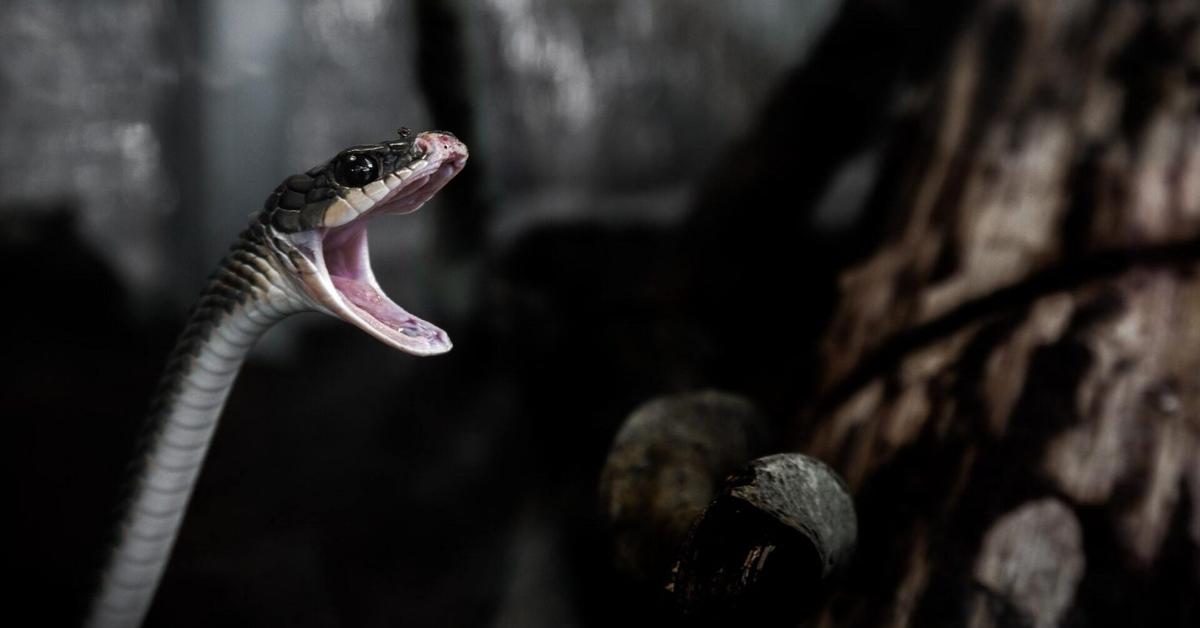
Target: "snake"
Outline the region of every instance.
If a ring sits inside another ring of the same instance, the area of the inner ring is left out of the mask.
[[[398,139],[346,148],[327,161],[303,173],[287,177],[268,197],[211,275],[191,309],[184,328],[170,354],[136,446],[112,538],[84,624],[90,628],[132,628],[140,626],[151,605],[225,403],[249,350],[267,329],[291,314],[316,311],[341,319],[394,348],[420,357],[445,353],[453,346],[445,331],[403,309],[387,296],[376,280],[369,258],[368,223],[378,216],[411,213],[423,205],[463,168],[468,157],[467,147],[451,133],[433,130],[414,134],[401,127]]]

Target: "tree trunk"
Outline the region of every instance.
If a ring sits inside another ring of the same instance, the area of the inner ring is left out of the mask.
[[[984,0],[966,9],[950,29],[940,64],[924,80],[900,81],[897,120],[870,201],[869,219],[882,227],[879,245],[840,272],[839,289],[817,361],[818,387],[800,413],[799,449],[828,462],[848,480],[859,508],[860,538],[855,570],[817,619],[821,626],[1200,626],[1200,371],[1200,2]]]

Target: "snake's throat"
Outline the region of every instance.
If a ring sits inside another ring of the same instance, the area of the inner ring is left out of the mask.
[[[313,251],[313,261],[318,269],[321,301],[334,314],[391,346],[416,355],[431,355],[447,352],[452,346],[448,335],[438,327],[406,311],[387,296],[377,282],[370,264],[367,231],[369,221],[382,215],[411,213],[426,202],[462,169],[466,159],[466,148],[451,136],[437,134],[427,140],[426,167],[408,177],[368,210],[347,224],[318,231],[320,246]]]

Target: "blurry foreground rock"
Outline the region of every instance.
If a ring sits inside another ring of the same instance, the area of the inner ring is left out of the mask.
[[[737,396],[711,391],[690,394],[656,398],[640,406],[623,424],[608,455],[600,481],[601,506],[612,528],[616,566],[628,577],[655,588],[665,584],[680,547],[690,528],[718,491],[720,481],[761,452],[765,441],[765,422],[749,402]]]
[[[765,443],[765,422],[750,402],[737,396],[714,391],[655,398],[636,410],[617,433],[600,481],[600,498],[611,529],[616,567],[646,590],[657,589],[674,597],[666,606],[677,608],[689,625],[792,626],[801,620],[823,600],[834,577],[844,571],[854,551],[856,524],[853,504],[840,477],[814,458],[796,454],[777,454],[749,460]]]
[[[795,626],[825,599],[853,556],[857,531],[853,504],[841,479],[819,460],[798,454],[776,454],[753,460],[730,478],[690,531],[680,551],[670,587],[685,615],[703,625]]]

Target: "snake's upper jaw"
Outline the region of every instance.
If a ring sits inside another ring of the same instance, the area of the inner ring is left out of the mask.
[[[449,351],[453,344],[442,329],[407,312],[388,297],[376,281],[370,264],[367,231],[369,220],[384,214],[410,213],[426,202],[463,168],[467,157],[466,147],[451,135],[429,131],[416,139],[427,147],[424,164],[395,182],[389,182],[387,192],[371,208],[349,222],[335,227],[326,227],[307,232],[307,239],[299,247],[313,267],[303,277],[304,288],[323,310],[356,326],[388,345],[414,355],[434,355]]]

